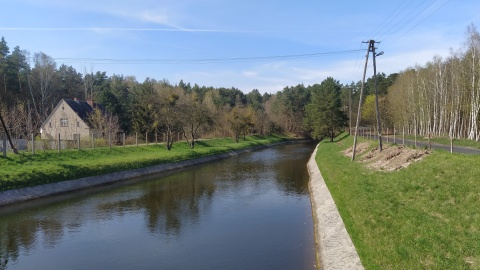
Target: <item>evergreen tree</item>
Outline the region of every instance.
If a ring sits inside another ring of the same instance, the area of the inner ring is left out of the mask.
[[[311,87],[312,94],[311,101],[306,107],[306,115],[305,122],[306,126],[310,131],[311,136],[316,139],[322,139],[325,137],[329,137],[331,141],[332,141],[340,130],[347,125],[347,117],[341,106],[340,94],[341,86],[339,82],[330,77],[323,81],[320,85],[316,84]]]

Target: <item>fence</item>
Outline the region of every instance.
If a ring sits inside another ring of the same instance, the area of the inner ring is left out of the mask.
[[[137,133],[133,134],[119,133],[109,134],[97,135],[91,134],[87,136],[80,136],[80,134],[74,134],[73,140],[67,140],[62,138],[61,134],[58,134],[55,139],[41,139],[33,134],[30,135],[28,139],[13,139],[12,142],[15,148],[20,151],[35,153],[37,151],[56,150],[60,152],[69,149],[75,149],[79,150],[84,149],[94,149],[96,148],[137,146],[155,144],[160,144],[164,143],[166,137],[164,133],[146,134],[141,135]],[[4,157],[6,157],[6,153],[12,150],[9,142],[5,134],[2,134],[0,146],[0,152],[2,152]],[[175,132],[173,135],[173,142],[184,141],[183,134],[179,132]],[[206,136],[197,135],[199,136],[195,139],[199,139]]]
[[[429,134],[426,138],[426,145],[424,140],[418,140],[417,135],[418,134],[414,134],[413,141],[408,139],[406,141],[405,137],[406,133],[403,129],[401,133],[397,133],[397,131],[394,127],[393,129],[387,128],[386,133],[381,135],[383,141],[387,143],[399,144],[406,145],[406,144],[411,145],[417,148],[419,145],[427,147],[430,149],[432,148],[431,137]],[[378,133],[376,129],[371,127],[359,127],[357,135],[366,138],[370,140],[378,140]],[[450,137],[450,152],[453,153],[454,151],[454,141],[452,137]],[[350,128],[349,134],[354,134],[356,128]]]

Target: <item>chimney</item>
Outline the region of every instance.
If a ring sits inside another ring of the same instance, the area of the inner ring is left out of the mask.
[[[74,96],[74,101],[76,102],[80,101],[75,97]]]
[[[87,103],[93,108],[94,108],[94,104],[93,100],[89,99],[88,98]]]

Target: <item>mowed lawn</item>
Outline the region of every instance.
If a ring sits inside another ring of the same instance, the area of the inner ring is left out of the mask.
[[[340,151],[353,145],[353,137],[348,136],[333,142],[324,142],[320,143],[316,158],[320,170],[335,201],[355,246],[366,269],[480,269],[480,156],[455,154],[437,150],[420,161],[411,164],[408,168],[392,172],[374,171],[365,167],[363,162],[353,162]]]
[[[285,138],[273,136],[247,136],[245,141],[236,142],[230,138],[217,139],[198,141],[193,150],[184,142],[174,143],[172,150],[166,150],[164,144],[135,147],[120,147],[77,150],[65,150],[60,153],[54,150],[39,152],[35,155],[25,152],[18,155],[11,153],[6,158],[0,158],[0,191],[5,190],[55,182],[102,174],[140,168],[160,164],[184,160],[262,145],[283,141]]]

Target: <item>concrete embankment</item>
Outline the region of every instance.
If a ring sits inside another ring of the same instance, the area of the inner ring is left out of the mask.
[[[170,171],[217,160],[269,147],[285,144],[303,142],[301,141],[287,141],[260,146],[214,155],[188,160],[177,162],[158,165],[148,167],[96,176],[89,177],[41,185],[37,186],[11,190],[0,192],[0,206],[4,206],[50,196],[87,189],[87,188],[101,186],[116,183],[122,181]]]
[[[333,199],[325,183],[315,159],[318,147],[318,144],[307,165],[310,176],[309,186],[315,229],[315,237],[317,257],[317,261],[320,265],[320,269],[326,270],[333,269],[364,269],[362,265],[356,250],[346,229]]]

